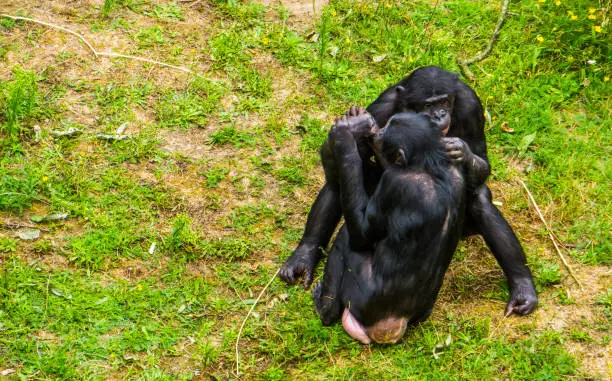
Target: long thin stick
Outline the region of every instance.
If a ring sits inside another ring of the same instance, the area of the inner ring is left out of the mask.
[[[24,17],[7,15],[8,14],[0,14],[0,16],[8,18],[15,20],[20,20],[27,21],[43,25],[52,28],[60,30],[73,35],[79,38],[92,52],[98,58],[98,53],[88,41],[84,37],[77,33],[73,31],[62,26],[48,23],[42,21]]]
[[[27,21],[43,25],[52,28],[60,30],[78,37],[92,52],[97,59],[100,56],[123,58],[146,62],[182,71],[188,73],[193,73],[193,71],[184,67],[177,66],[154,60],[146,58],[109,52],[99,52],[81,35],[71,30],[59,25],[49,23],[34,19],[23,17],[7,15],[8,14],[0,14],[0,16],[16,20],[20,20]]]
[[[235,348],[236,356],[236,372],[238,377],[240,375],[239,366],[239,341],[245,325],[249,317],[252,313],[254,309],[265,292],[270,285],[276,277],[280,271],[280,267],[262,290],[250,309],[243,321],[237,336]]]
[[[534,198],[524,182],[520,179],[518,179],[519,182],[523,187],[526,191],[530,200],[534,206],[536,210],[539,217],[545,226],[550,239],[552,241],[555,248],[558,254],[569,273],[579,286],[583,290],[582,284],[575,275],[571,267],[560,250],[556,241],[554,233],[552,229],[543,216]]]
[[[492,50],[494,44],[499,37],[500,32],[506,16],[508,11],[510,0],[504,0],[501,13],[493,34],[485,50],[479,53],[475,56],[470,59],[465,60],[457,59],[457,61],[461,69],[471,82],[474,78],[474,76],[468,66],[474,63],[482,60],[488,56]]]
[[[110,52],[96,52],[100,56],[114,57],[130,59],[151,63],[179,70],[185,72],[190,73],[194,73],[191,70],[183,67],[171,65],[166,63],[154,60],[141,57],[126,55]]]

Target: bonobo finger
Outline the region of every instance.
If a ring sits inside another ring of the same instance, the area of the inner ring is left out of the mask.
[[[292,270],[287,268],[287,264],[286,266],[285,264],[279,273],[279,277],[288,284],[294,284],[296,280],[296,279]]]
[[[313,281],[313,272],[308,270],[305,270],[304,273],[304,281],[303,283],[304,289],[308,289],[309,288]]]
[[[446,142],[445,147],[445,148],[447,151],[452,150],[463,150],[463,145],[460,143],[453,141],[449,141],[451,142]]]
[[[367,113],[366,109],[363,107],[359,107],[357,111],[358,113],[358,115],[363,115]]]
[[[512,302],[508,303],[505,313],[506,318],[514,314],[523,316],[528,314],[532,312],[535,308],[537,306],[537,302],[529,301],[524,301],[516,304]]]
[[[346,113],[350,116],[355,116],[359,115],[358,112],[358,108],[355,106],[351,106],[348,113]]]
[[[510,317],[513,313],[514,309],[512,306],[508,305],[506,308],[504,317],[506,318]]]

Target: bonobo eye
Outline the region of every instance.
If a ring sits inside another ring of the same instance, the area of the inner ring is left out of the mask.
[[[424,105],[423,108],[425,110],[429,110],[427,109],[431,108],[431,105],[432,104],[428,103]]]
[[[450,103],[447,99],[440,101],[440,105],[442,108],[449,109],[450,107]]]

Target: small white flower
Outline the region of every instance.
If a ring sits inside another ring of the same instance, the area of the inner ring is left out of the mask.
[[[589,60],[588,59],[587,64],[592,65],[596,64],[597,63],[596,60]]]

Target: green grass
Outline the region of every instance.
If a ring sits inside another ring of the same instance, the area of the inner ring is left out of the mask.
[[[457,58],[471,57],[486,46],[499,16],[500,3],[477,0],[395,2],[333,1],[309,17],[288,5],[212,0],[198,2],[107,0],[97,5],[71,4],[50,11],[43,20],[69,26],[86,35],[97,49],[145,57],[190,68],[196,75],[125,59],[94,59],[74,36],[33,24],[0,18],[0,84],[0,370],[17,379],[235,379],[235,343],[241,323],[266,283],[299,242],[310,205],[324,181],[318,154],[332,120],[353,105],[368,105],[379,93],[417,67],[434,64],[458,72]],[[605,6],[593,1],[530,0],[510,3],[510,11],[491,56],[471,66],[476,78],[471,84],[483,101],[489,120],[486,129],[495,199],[523,242],[540,296],[540,308],[530,317],[502,319],[508,288],[502,273],[482,241],[474,238],[460,245],[431,319],[410,330],[398,345],[365,347],[352,340],[339,325],[324,328],[316,316],[309,291],[274,280],[245,326],[239,346],[241,378],[273,380],[300,379],[509,379],[532,380],[605,379],[608,369],[602,356],[610,342],[611,296],[608,274],[612,265],[611,151],[609,33]],[[562,249],[585,287],[580,291],[565,269],[517,180],[526,182],[548,222],[567,247]],[[27,1],[2,9],[6,13],[38,18],[37,2]],[[127,121],[124,141],[100,141],[96,133],[112,133]],[[25,228],[40,229],[41,237],[34,241],[20,240],[15,233]],[[55,137],[53,131],[67,131],[71,126],[83,131],[75,136]],[[49,220],[40,217],[67,212],[67,219]]]

